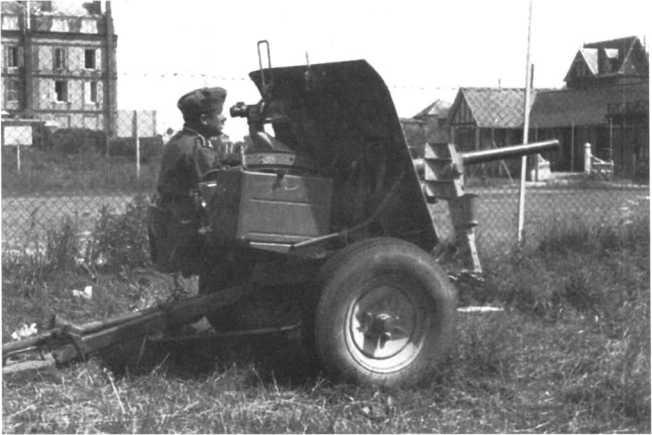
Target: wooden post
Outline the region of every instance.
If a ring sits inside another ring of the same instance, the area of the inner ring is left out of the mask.
[[[575,171],[574,160],[575,162],[575,127],[574,122],[571,122],[571,137],[570,158],[570,171],[573,172]]]
[[[475,130],[475,149],[476,151],[480,149],[480,128],[479,128],[476,123]],[[482,174],[481,176],[485,178],[486,178],[486,171],[485,164],[481,162],[480,166],[480,170]],[[476,174],[478,173],[474,171]]]
[[[480,129],[476,124],[475,131],[475,150],[479,150],[480,148]]]
[[[613,160],[613,118],[610,117],[609,120],[609,159],[607,160]]]
[[[134,110],[132,117],[132,128],[133,136],[135,140],[136,154],[136,175],[138,181],[140,178],[140,146],[138,130],[138,117],[137,110]]]
[[[584,173],[586,174],[590,174],[591,172],[591,144],[587,141],[584,146]]]

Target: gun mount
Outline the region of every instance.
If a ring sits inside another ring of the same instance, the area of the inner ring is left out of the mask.
[[[424,158],[414,160],[414,165],[422,180],[422,187],[424,195],[427,201],[444,200],[448,201],[451,220],[455,232],[456,244],[466,250],[472,272],[476,274],[483,273],[475,242],[475,228],[478,224],[475,214],[476,206],[476,195],[465,193],[463,179],[465,166],[490,162],[502,159],[537,154],[544,151],[553,150],[559,147],[559,140],[548,140],[539,142],[509,146],[493,149],[464,152],[459,153],[453,144],[445,143],[426,144]]]
[[[216,331],[255,330],[240,323],[257,299],[265,301],[272,314],[285,302],[294,304],[296,317],[283,325],[301,325],[304,344],[313,349],[326,371],[334,376],[363,383],[395,385],[415,382],[445,356],[455,331],[456,289],[431,254],[440,241],[426,199],[430,198],[448,200],[454,225],[471,250],[475,250],[472,196],[464,193],[462,176],[465,165],[553,148],[557,141],[471,153],[458,153],[452,144],[429,144],[423,161],[414,167],[389,91],[379,74],[364,60],[272,68],[268,43],[258,44],[259,70],[249,74],[262,96],[257,104],[235,104],[230,115],[247,118],[250,140],[243,153],[242,166],[210,170],[198,185],[197,220],[179,218],[161,205],[153,205],[148,225],[153,260],[161,271],[176,272],[176,256],[186,255],[195,260],[193,272],[199,275],[199,296],[173,306],[113,319],[100,325],[60,325],[41,337],[2,347],[5,356],[64,344],[57,360],[61,363],[132,337],[147,337],[205,315]],[[262,61],[261,47],[267,46],[267,62]]]

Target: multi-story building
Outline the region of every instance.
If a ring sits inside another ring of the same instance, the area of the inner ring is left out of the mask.
[[[114,33],[110,2],[92,1],[73,8],[68,5],[64,9],[52,1],[2,1],[1,41],[3,50],[2,79],[4,93],[2,107],[3,113],[12,117],[33,118],[56,123],[59,128],[75,127],[103,130],[111,137],[116,134],[117,107],[116,90],[117,86],[116,57],[117,37]]]

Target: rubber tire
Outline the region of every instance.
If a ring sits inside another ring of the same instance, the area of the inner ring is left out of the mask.
[[[337,253],[326,262],[320,272],[321,292],[314,316],[314,341],[316,354],[325,370],[332,376],[346,381],[391,387],[410,385],[418,381],[445,356],[454,335],[456,307],[456,291],[444,272],[434,261],[430,255],[415,245],[399,239],[387,238],[374,238],[355,243]],[[414,357],[403,366],[393,371],[379,371],[364,365],[356,360],[347,343],[347,317],[349,309],[362,294],[365,283],[370,283],[376,277],[385,274],[397,274],[403,278],[401,290],[407,283],[410,294],[426,302],[421,311],[425,316],[424,336]]]

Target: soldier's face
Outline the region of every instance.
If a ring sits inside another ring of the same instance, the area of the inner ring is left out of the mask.
[[[214,111],[212,112],[201,115],[200,120],[207,133],[210,135],[221,135],[223,127],[227,118],[218,111]]]

